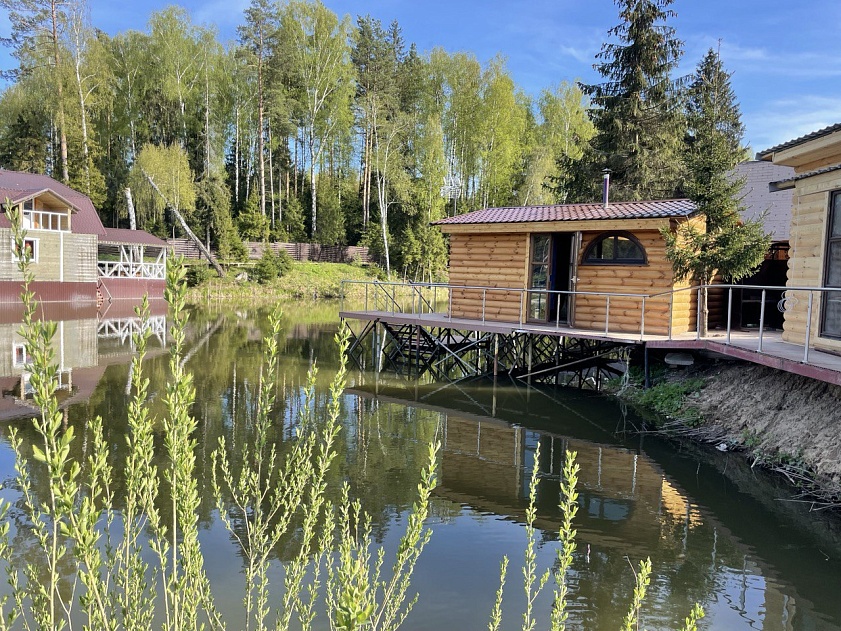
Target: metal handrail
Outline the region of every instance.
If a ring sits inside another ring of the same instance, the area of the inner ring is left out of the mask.
[[[786,294],[793,292],[807,292],[805,336],[803,342],[803,363],[808,363],[810,351],[813,345],[812,334],[815,306],[814,301],[815,295],[836,294],[841,292],[841,288],[808,286],[787,286],[719,284],[692,285],[660,292],[650,293],[575,291],[509,287],[494,287],[478,285],[454,285],[447,283],[411,283],[347,280],[342,282],[342,297],[345,285],[360,284],[366,286],[366,306],[367,310],[368,286],[381,288],[394,307],[403,312],[402,306],[396,301],[396,287],[409,287],[413,295],[418,294],[418,312],[422,312],[424,303],[431,314],[438,307],[437,294],[431,303],[423,295],[423,289],[432,289],[436,294],[439,288],[447,289],[447,317],[452,317],[452,292],[460,290],[482,290],[482,321],[486,322],[487,295],[492,292],[512,292],[520,294],[519,309],[519,322],[524,323],[524,296],[538,294],[549,296],[599,296],[605,299],[604,333],[609,335],[611,298],[624,298],[639,299],[641,303],[639,336],[642,340],[645,336],[645,307],[650,301],[669,296],[669,323],[667,340],[674,339],[672,327],[675,296],[684,292],[697,292],[696,339],[702,339],[700,324],[702,320],[702,292],[706,290],[727,291],[727,316],[723,344],[732,345],[732,317],[734,297],[734,290],[755,290],[761,292],[760,315],[756,351],[763,354],[767,328],[765,303],[769,291],[782,292],[783,297],[778,308],[785,313]],[[555,324],[556,328],[561,328],[558,313]],[[412,311],[415,312],[415,302],[412,298]]]

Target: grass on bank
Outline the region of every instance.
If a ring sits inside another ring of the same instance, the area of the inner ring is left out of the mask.
[[[666,424],[673,428],[676,422],[689,428],[698,427],[703,421],[702,415],[697,406],[693,405],[693,397],[705,387],[707,380],[697,377],[689,377],[682,371],[670,371],[662,367],[652,370],[650,387],[645,390],[643,373],[638,367],[632,367],[627,382],[623,384],[618,382],[611,384],[611,389],[621,398],[629,401],[645,411],[654,413],[645,415],[647,420],[658,429],[663,429]]]
[[[224,279],[214,275],[188,290],[187,301],[193,304],[213,304],[218,303],[247,304],[251,306],[267,305],[283,299],[335,299],[341,297],[341,281],[346,280],[372,281],[380,278],[382,272],[378,267],[358,264],[299,262],[293,262],[290,270],[283,275],[263,283],[252,280],[248,268],[233,268]],[[244,273],[249,279],[242,278]]]

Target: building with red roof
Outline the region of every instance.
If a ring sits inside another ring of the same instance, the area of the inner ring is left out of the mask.
[[[7,248],[0,247],[0,304],[18,303],[23,278],[18,266],[20,254],[16,252],[8,212],[8,207],[18,207],[22,216],[22,226],[26,233],[24,244],[29,253],[34,280],[32,289],[41,303],[101,304],[120,299],[137,299],[146,293],[152,298],[162,298],[165,284],[165,262],[167,247],[165,242],[144,231],[105,228],[89,197],[45,175],[19,172],[0,169],[0,241],[9,244]]]
[[[697,292],[679,290],[690,287],[690,282],[675,282],[661,230],[674,230],[679,222],[697,222],[703,230],[703,217],[699,216],[693,202],[684,198],[652,201],[570,204],[519,207],[487,208],[435,222],[450,238],[449,281],[451,285],[451,317],[489,321],[532,323],[544,322],[585,329],[620,331],[639,331],[643,317],[647,334],[693,331],[696,322]]]

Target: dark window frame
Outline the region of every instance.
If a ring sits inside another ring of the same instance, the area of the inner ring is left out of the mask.
[[[643,266],[648,265],[647,252],[637,237],[631,233],[623,231],[614,231],[601,234],[591,241],[584,252],[582,258],[581,265],[622,265]],[[617,258],[618,251],[617,241],[620,237],[630,240],[641,252],[643,258]],[[613,258],[609,259],[594,258],[590,258],[598,246],[608,239],[613,239]]]
[[[836,243],[841,244],[841,234],[833,236],[832,232],[835,219],[836,202],[836,198],[841,197],[841,190],[829,191],[827,215],[827,221],[824,242],[824,253],[823,258],[821,287],[841,287],[841,285],[829,285],[828,281],[830,273],[830,245]],[[827,302],[831,295],[838,296],[841,292],[822,292],[823,294],[821,301],[822,305],[820,317],[820,330],[819,337],[834,339],[841,339],[841,332],[835,333],[826,333]]]

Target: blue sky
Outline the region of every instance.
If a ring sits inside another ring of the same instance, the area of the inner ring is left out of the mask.
[[[707,49],[720,43],[721,54],[739,100],[747,130],[746,140],[755,151],[841,121],[841,62],[837,35],[841,24],[841,2],[834,0],[676,0],[672,7],[678,14],[671,22],[686,45],[680,72],[689,74]],[[517,84],[534,96],[542,89],[565,80],[598,81],[592,65],[609,29],[618,22],[617,7],[609,0],[326,0],[325,4],[340,15],[368,14],[386,23],[397,18],[407,42],[415,42],[422,53],[439,46],[449,51],[472,51],[483,63],[497,54],[503,55]],[[110,34],[129,29],[145,30],[149,14],[173,3],[156,0],[89,0],[94,25]],[[215,24],[223,39],[234,39],[248,0],[182,0],[196,23]],[[7,18],[0,18],[0,35],[10,30]],[[0,67],[12,64],[5,52],[0,52]]]

